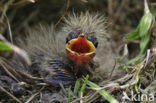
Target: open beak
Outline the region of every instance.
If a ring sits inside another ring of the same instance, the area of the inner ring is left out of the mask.
[[[66,49],[68,58],[74,62],[75,64],[75,73],[77,73],[79,69],[79,65],[81,67],[82,64],[87,70],[89,68],[87,67],[89,62],[92,60],[95,55],[96,51],[96,49],[92,42],[86,39],[87,38],[83,35],[79,35],[78,38],[73,39],[69,41],[66,45]]]
[[[94,54],[95,54],[96,50],[96,49],[92,42],[87,40],[85,36],[83,35],[78,36],[80,37],[70,40],[66,45],[67,52],[68,50],[69,52],[78,56],[88,56]]]

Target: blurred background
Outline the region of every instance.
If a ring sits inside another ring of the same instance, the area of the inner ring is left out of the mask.
[[[13,34],[14,36],[18,35],[22,35],[26,31],[28,27],[33,27],[41,23],[46,23],[50,24],[53,23],[55,24],[64,13],[67,7],[68,5],[68,8],[67,12],[73,12],[79,13],[87,10],[91,12],[98,12],[105,15],[108,20],[108,22],[111,26],[109,28],[113,30],[112,33],[115,36],[124,34],[129,32],[133,30],[137,25],[140,19],[143,14],[144,9],[143,4],[143,0],[1,0],[0,3],[0,32],[6,35],[8,35],[7,24],[6,18],[4,14],[6,14],[6,15],[9,20]],[[150,6],[155,5],[154,0],[150,0],[149,4],[152,5]],[[70,1],[69,6],[68,4]],[[116,39],[118,38],[117,36]]]
[[[32,29],[40,24],[56,24],[59,20],[65,13],[69,13],[74,11],[76,13],[87,11],[87,10],[94,13],[94,12],[98,12],[106,16],[108,26],[108,30],[110,33],[112,41],[116,42],[111,46],[114,48],[120,48],[123,43],[121,40],[125,35],[126,34],[131,32],[134,31],[138,24],[143,14],[144,10],[144,0],[0,0],[0,31],[3,35],[9,39],[9,32],[8,23],[9,23],[13,35],[13,39],[17,38],[18,36],[22,36],[26,35],[28,28],[32,28]],[[152,13],[155,14],[156,12],[156,4],[155,0],[148,0],[148,3]],[[130,44],[129,48],[137,48],[137,45]],[[121,52],[121,48],[120,50],[114,51],[117,52]],[[56,26],[59,28],[60,24]]]

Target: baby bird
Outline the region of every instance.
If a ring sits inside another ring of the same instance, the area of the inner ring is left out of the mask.
[[[20,46],[28,52],[28,53],[31,58],[32,62],[32,66],[28,68],[31,74],[39,76],[45,78],[45,81],[53,85],[57,86],[61,83],[65,86],[71,85],[75,82],[76,78],[82,77],[82,76],[87,74],[92,75],[94,71],[94,70],[97,66],[97,61],[93,59],[95,58],[98,50],[99,42],[97,41],[104,41],[105,36],[106,34],[105,17],[97,13],[93,14],[88,13],[90,12],[86,12],[78,15],[74,13],[72,14],[67,15],[67,16],[64,20],[63,27],[58,31],[54,30],[54,26],[49,26],[41,25],[40,28],[35,29],[37,30],[30,30],[29,35],[26,37],[25,42],[20,42]]]

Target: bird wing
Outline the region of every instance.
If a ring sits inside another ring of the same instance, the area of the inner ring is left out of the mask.
[[[65,65],[64,63],[57,59],[52,59],[54,60],[50,60],[46,62],[46,68],[44,68],[44,72],[45,70],[50,73],[48,74],[50,75],[46,75],[45,80],[47,82],[53,85],[59,85],[61,82],[64,86],[69,85],[74,83],[76,79],[75,76],[72,71],[70,67]]]

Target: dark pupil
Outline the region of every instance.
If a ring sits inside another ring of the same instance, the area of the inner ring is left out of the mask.
[[[98,42],[96,37],[92,36],[88,36],[87,39],[92,42],[95,47],[97,48],[98,46]]]
[[[70,42],[69,41],[78,37],[78,34],[77,34],[73,32],[69,33],[66,39],[66,43]]]

